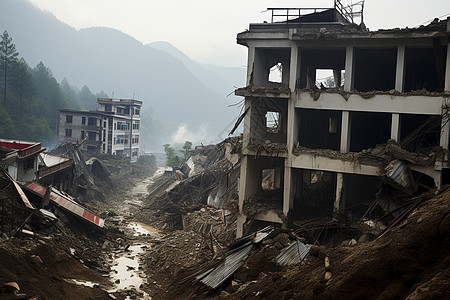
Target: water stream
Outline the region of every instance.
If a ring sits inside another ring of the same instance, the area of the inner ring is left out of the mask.
[[[119,291],[136,290],[139,294],[143,294],[142,299],[150,299],[149,296],[141,291],[142,286],[146,283],[146,276],[140,266],[140,258],[148,248],[152,246],[151,241],[159,238],[159,232],[154,228],[144,223],[133,222],[126,225],[125,231],[134,237],[134,243],[126,248],[126,251],[121,251],[115,254],[113,261],[113,265],[111,269],[110,277],[114,287],[107,292],[112,293]],[[140,182],[131,190],[130,196],[124,203],[142,207],[142,198],[148,193],[147,188],[158,177],[164,173],[164,168],[158,168],[154,175]],[[124,205],[125,209],[128,206]]]

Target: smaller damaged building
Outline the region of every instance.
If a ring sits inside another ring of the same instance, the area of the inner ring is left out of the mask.
[[[339,1],[335,1],[335,6],[328,9],[297,9],[269,8],[272,15],[271,21],[259,24],[250,24],[249,29],[238,34],[237,43],[248,48],[248,63],[246,87],[236,90],[236,95],[245,97],[245,112],[239,195],[238,237],[244,234],[247,224],[258,221],[286,224],[295,219],[322,216],[337,219],[352,217],[361,218],[376,207],[388,212],[400,206],[402,197],[409,196],[418,191],[439,188],[449,181],[448,151],[449,140],[450,49],[449,44],[450,20],[435,20],[429,25],[412,28],[370,31],[362,24],[353,23],[355,14],[343,9]],[[324,74],[329,74],[327,80],[321,80]],[[271,184],[265,184],[269,176]]]
[[[73,142],[81,145],[81,149],[86,150],[92,153],[117,155],[123,157],[131,157],[131,161],[136,162],[139,156],[140,124],[140,112],[143,102],[138,100],[127,99],[97,98],[98,107],[96,111],[79,111],[68,109],[60,109],[60,117],[58,134],[58,138],[61,143]]]
[[[32,181],[37,179],[36,170],[37,172],[39,161],[39,154],[45,151],[45,148],[41,146],[41,143],[12,140],[0,139],[0,166],[6,169],[11,176],[16,180],[21,181]]]

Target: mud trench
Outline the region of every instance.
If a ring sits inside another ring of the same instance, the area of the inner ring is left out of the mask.
[[[118,230],[123,233],[123,237],[117,238],[122,246],[120,247],[115,246],[107,240],[102,247],[108,257],[107,261],[110,269],[110,273],[103,276],[109,276],[111,286],[105,289],[113,299],[152,299],[147,292],[148,279],[143,264],[144,257],[146,253],[160,238],[160,234],[158,230],[147,224],[137,222],[134,218],[134,213],[143,207],[143,200],[148,194],[147,190],[148,186],[152,185],[155,179],[164,174],[164,168],[158,168],[154,174],[139,181],[128,191],[123,193],[123,198],[115,199],[110,209],[114,215],[107,221],[111,222],[113,226],[117,226]],[[75,283],[86,285],[91,284],[88,282],[82,282],[80,281]],[[151,284],[157,284],[153,280]]]

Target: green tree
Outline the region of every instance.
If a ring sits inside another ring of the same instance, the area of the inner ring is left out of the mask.
[[[188,141],[185,141],[185,143],[182,148],[184,150],[178,150],[184,154],[184,161],[188,160],[190,156],[190,153],[192,149],[192,142]]]
[[[58,109],[65,108],[71,109],[77,106],[69,103],[64,96],[58,83],[54,77],[50,69],[45,66],[41,61],[33,70],[32,73],[33,80],[36,90],[36,96],[40,112],[38,115],[46,119],[52,131],[53,136],[56,132],[56,124],[59,119]]]
[[[77,103],[77,107],[79,107],[78,96],[78,92],[75,88],[71,86],[66,78],[63,78],[60,84],[61,91],[67,102],[72,103]]]
[[[81,90],[78,94],[78,101],[82,107],[84,109],[91,110],[95,110],[97,106],[97,98],[86,85],[84,85]]]
[[[17,99],[19,103],[18,110],[18,115],[16,116],[10,115],[14,118],[20,120],[22,119],[24,103],[27,100],[31,100],[34,95],[34,87],[33,83],[30,69],[28,65],[24,59],[20,58],[14,65],[13,71],[11,75],[11,89],[14,95]]]
[[[175,154],[176,152],[174,148],[169,144],[164,144],[166,145],[163,145],[165,153],[166,153],[166,165],[168,166],[175,167],[180,165],[181,163],[181,161],[179,157]]]
[[[10,118],[4,107],[0,106],[0,137],[7,138],[14,138],[16,135],[16,131],[13,120]]]
[[[1,37],[0,46],[0,64],[2,70],[3,80],[3,104],[6,109],[7,88],[8,76],[8,72],[12,69],[12,65],[16,62],[19,54],[16,49],[15,45],[12,43],[12,39],[9,35],[6,29]]]

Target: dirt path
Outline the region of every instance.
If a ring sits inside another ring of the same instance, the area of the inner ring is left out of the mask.
[[[113,294],[119,299],[123,298],[128,299],[151,299],[146,291],[148,288],[147,276],[142,265],[143,257],[152,246],[154,242],[159,240],[160,236],[159,232],[154,228],[147,224],[136,222],[134,214],[143,207],[143,200],[148,194],[147,188],[160,176],[164,173],[164,168],[158,168],[156,172],[152,175],[136,182],[129,192],[124,192],[122,196],[112,201],[110,208],[116,215],[110,219],[112,224],[117,224],[118,229],[124,233],[124,247],[120,248],[114,247],[110,247],[109,262],[111,270],[110,276],[113,287],[107,291]]]

